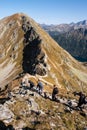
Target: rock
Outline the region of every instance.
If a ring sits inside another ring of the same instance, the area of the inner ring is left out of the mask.
[[[86,127],[82,130],[87,130],[87,127]]]
[[[85,112],[80,112],[80,116],[81,115],[86,118],[87,117],[87,113]]]
[[[6,126],[4,122],[0,121],[0,130],[15,130],[12,125],[10,125]]]
[[[0,104],[3,104],[7,101],[11,99],[8,97],[6,98],[0,98]]]
[[[15,129],[16,130],[23,130],[24,127],[25,129],[26,123],[22,120],[18,120],[20,121],[16,121],[18,122],[14,125]]]
[[[38,111],[39,107],[38,105],[33,98],[29,98],[29,102],[30,100],[32,105],[31,110]]]
[[[68,107],[67,106],[64,110],[66,111],[64,112],[70,112],[71,114],[71,109]]]
[[[32,128],[27,127],[26,127],[21,130],[37,130]]]
[[[34,125],[40,124],[42,122],[38,121],[32,121],[31,123]]]
[[[59,103],[67,103],[67,99],[63,98],[59,98],[57,99],[61,102]]]
[[[5,126],[4,122],[0,121],[0,130],[6,130],[6,124]]]
[[[12,125],[8,125],[6,129],[7,130],[15,130]]]
[[[0,120],[4,120],[5,123],[9,123],[12,122],[14,115],[10,109],[9,110],[8,106],[4,105],[0,105]]]
[[[33,96],[34,96],[34,93],[31,93],[28,95]]]

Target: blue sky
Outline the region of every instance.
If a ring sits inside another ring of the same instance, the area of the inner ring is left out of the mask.
[[[7,16],[11,15],[15,13],[22,12],[28,15],[33,18],[36,22],[41,23],[49,24],[53,24],[68,23],[81,21],[87,19],[87,0],[0,0],[0,19]]]

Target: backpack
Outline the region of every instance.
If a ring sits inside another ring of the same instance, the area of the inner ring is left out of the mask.
[[[59,94],[57,93],[59,92],[57,87],[56,86],[53,90],[54,95],[55,94]]]
[[[43,86],[42,82],[38,82],[38,85],[36,85],[40,88],[43,88]]]

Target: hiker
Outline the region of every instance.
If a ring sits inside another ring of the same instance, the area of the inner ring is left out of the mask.
[[[52,99],[53,101],[57,101],[57,97],[56,96],[58,93],[59,92],[57,87],[56,86],[55,84],[53,90],[52,95]]]
[[[38,82],[37,86],[39,94],[42,94],[43,90],[43,84],[39,79]]]
[[[35,86],[33,82],[32,82],[30,79],[28,83],[30,84],[30,87],[29,88],[31,89]]]
[[[78,92],[74,92],[75,97],[77,94],[79,97],[79,99],[77,107],[81,108],[82,105],[87,103],[85,94],[81,93],[83,92],[76,93]]]

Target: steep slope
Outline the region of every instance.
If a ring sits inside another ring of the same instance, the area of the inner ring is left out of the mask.
[[[81,29],[74,29],[71,31],[61,34],[54,35],[56,34],[54,33],[52,33],[50,34],[54,40],[58,42],[60,45],[61,46],[66,50],[74,57],[78,60],[82,62],[87,61],[87,29],[79,28]]]
[[[85,88],[87,84],[87,71],[85,67],[84,67],[78,62],[73,58],[63,49],[43,30],[39,25],[30,18],[27,16],[23,14],[15,14],[15,15],[5,18],[0,21],[0,78],[0,86],[1,88],[6,85],[15,78],[21,73],[23,72],[27,72],[31,74],[32,75],[36,75],[36,77],[40,77],[43,82],[47,82],[51,87],[53,84],[56,84],[60,86],[58,87],[66,90],[81,89],[81,90]]]
[[[83,20],[85,21],[81,21],[77,23],[66,24],[54,25],[41,25],[44,30],[47,31],[56,42],[67,51],[74,57],[78,60],[82,62],[87,61],[87,20]]]

